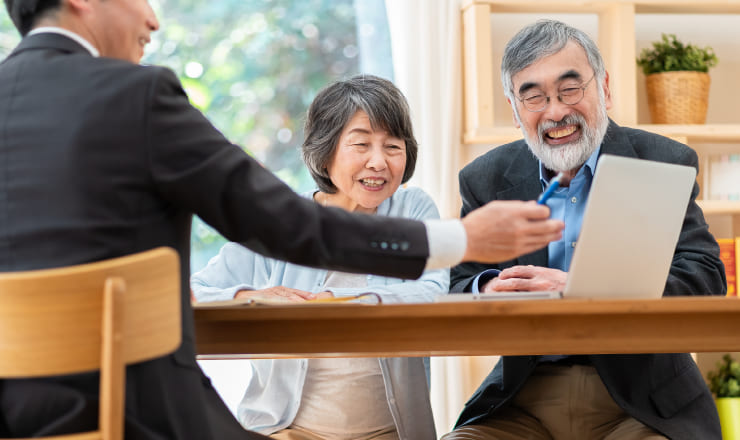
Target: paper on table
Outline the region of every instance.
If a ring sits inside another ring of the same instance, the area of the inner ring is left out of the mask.
[[[357,295],[317,299],[304,301],[292,301],[286,298],[272,296],[241,298],[226,300],[203,302],[197,302],[193,303],[193,307],[220,307],[251,306],[278,305],[282,306],[289,305],[294,305],[298,306],[334,303],[342,303],[351,302],[361,304],[378,304],[382,303],[381,297],[377,294],[372,292],[366,292]]]

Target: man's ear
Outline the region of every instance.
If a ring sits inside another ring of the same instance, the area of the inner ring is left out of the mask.
[[[90,11],[92,6],[90,0],[63,0],[62,4],[67,6],[73,11],[79,12],[86,11]]]
[[[512,117],[514,125],[517,128],[521,128],[521,126],[514,110],[514,106],[509,98],[506,99],[512,110]]]
[[[607,70],[605,73],[605,77],[604,82],[602,85],[603,90],[605,98],[605,105],[607,110],[611,109],[612,108],[612,104],[611,93],[609,87],[609,74]]]

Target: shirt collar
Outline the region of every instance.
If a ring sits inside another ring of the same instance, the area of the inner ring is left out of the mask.
[[[32,31],[28,33],[29,37],[31,35],[43,33],[54,33],[63,35],[77,42],[78,43],[91,53],[91,55],[95,57],[99,57],[100,55],[99,51],[88,41],[79,35],[67,29],[65,29],[60,27],[48,26],[33,29]]]
[[[601,146],[599,145],[596,150],[592,153],[578,172],[577,175],[585,172],[589,172],[592,177],[600,151]],[[545,168],[541,161],[539,161],[539,175],[540,181],[543,185],[543,187],[546,187],[550,180],[545,177]]]

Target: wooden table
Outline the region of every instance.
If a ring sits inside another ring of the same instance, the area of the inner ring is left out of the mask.
[[[740,299],[720,297],[675,297],[652,300],[578,300],[574,299],[499,301],[385,305],[329,304],[317,305],[216,307],[200,304],[195,310],[195,327],[198,353],[202,355],[236,355],[240,357],[310,356],[491,355],[692,352],[740,351]]]

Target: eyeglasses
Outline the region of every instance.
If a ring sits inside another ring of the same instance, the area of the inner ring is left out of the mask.
[[[541,112],[547,107],[551,100],[550,96],[545,95],[543,91],[535,89],[527,92],[522,96],[518,98],[526,109],[531,112]],[[570,86],[559,90],[557,96],[560,101],[567,105],[576,105],[584,98],[585,90],[594,78],[595,74],[587,82],[579,86]]]

